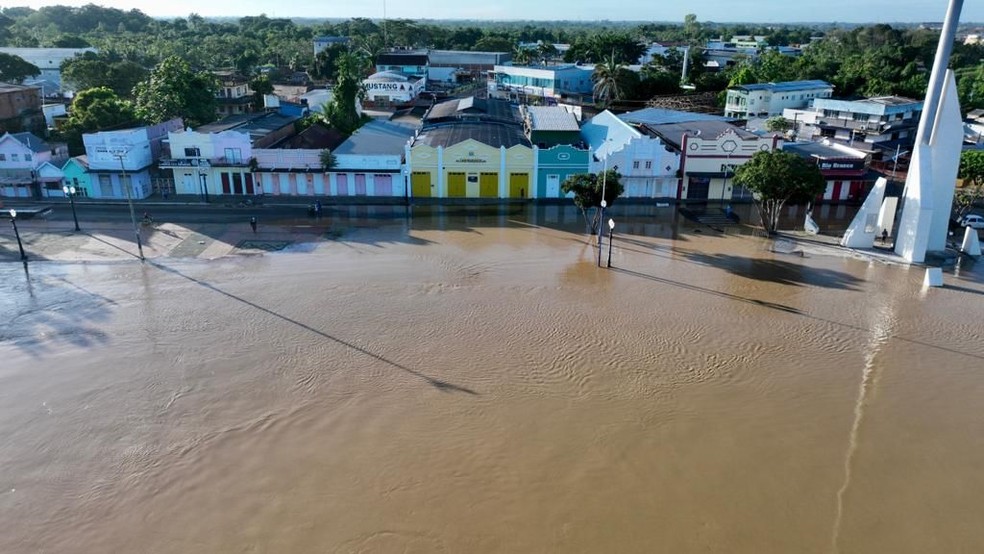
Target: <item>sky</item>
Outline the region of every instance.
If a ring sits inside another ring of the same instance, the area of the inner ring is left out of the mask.
[[[943,21],[948,0],[826,0],[822,2],[787,0],[704,0],[692,3],[674,2],[666,0],[618,0],[610,3],[593,0],[497,0],[490,2],[459,0],[401,0],[296,0],[284,3],[267,0],[167,0],[114,0],[110,3],[93,0],[5,0],[8,6],[82,5],[92,3],[126,10],[136,8],[151,16],[162,17],[186,16],[193,12],[205,17],[218,16],[234,17],[265,14],[271,17],[349,18],[354,17],[380,18],[385,17],[414,19],[583,20],[681,21],[686,13],[695,13],[700,21],[775,23],[813,22],[886,23]],[[984,22],[984,2],[977,0],[964,1],[961,22]]]

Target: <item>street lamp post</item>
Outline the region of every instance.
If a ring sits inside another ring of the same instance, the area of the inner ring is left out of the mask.
[[[604,212],[607,205],[607,202],[603,199],[600,204],[600,217],[598,225],[599,229],[598,234],[598,260],[597,264],[601,268],[602,248],[603,227],[601,222],[604,220]]]
[[[613,243],[612,239],[613,237],[613,232],[615,225],[614,219],[608,219],[609,233],[609,245],[607,267],[611,268],[612,247]]]
[[[21,260],[25,262],[27,261],[27,257],[23,247],[21,239],[19,235],[19,231],[16,222],[16,217],[17,213],[15,209],[10,209],[8,213],[9,213],[11,222],[15,235],[17,241],[20,254]]]
[[[205,159],[199,160],[198,169],[201,182],[201,187],[203,194],[203,198],[205,203],[209,203],[207,184],[207,174],[210,167],[209,161]]]
[[[75,227],[75,231],[78,232],[80,231],[80,227],[78,221],[74,199],[77,191],[75,187],[65,185],[62,190],[65,194],[69,198],[72,210]]]
[[[130,149],[117,149],[110,151],[110,154],[117,158],[120,162],[121,172],[121,186],[124,190],[128,204],[132,223],[134,229],[139,255],[141,261],[145,260],[142,247],[142,240],[136,220],[135,215],[130,188],[130,183],[127,183],[125,166],[124,162],[124,158]]]

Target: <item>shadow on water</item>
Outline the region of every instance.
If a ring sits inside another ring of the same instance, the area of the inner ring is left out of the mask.
[[[688,259],[696,263],[721,269],[733,274],[751,279],[770,282],[784,285],[799,286],[809,285],[827,288],[834,288],[854,291],[859,290],[857,285],[861,280],[847,273],[826,269],[805,266],[780,260],[751,258],[726,254],[709,254],[691,251],[681,253]]]
[[[820,317],[802,311],[796,308],[780,304],[732,294],[685,283],[622,268],[612,267],[611,271],[649,280],[655,282],[680,288],[695,292],[712,295],[731,300],[750,304],[807,318],[819,322],[867,333],[874,332],[870,329],[851,324]],[[984,356],[893,334],[889,338],[903,342],[962,356],[984,360]]]
[[[0,343],[9,343],[37,358],[43,355],[55,344],[62,343],[81,348],[88,348],[105,345],[109,342],[109,336],[89,323],[109,319],[109,306],[116,305],[114,301],[75,284],[60,276],[31,276],[29,263],[23,263],[23,277],[17,276],[17,264],[0,264],[0,310],[5,316],[0,323]]]
[[[364,348],[328,334],[311,326],[276,312],[236,295],[223,290],[211,284],[187,275],[175,269],[150,260],[149,264],[161,270],[183,278],[195,284],[244,304],[310,332],[323,338],[327,339],[391,366],[423,380],[441,392],[453,392],[471,395],[478,395],[477,391],[431,377],[421,372],[405,366]]]

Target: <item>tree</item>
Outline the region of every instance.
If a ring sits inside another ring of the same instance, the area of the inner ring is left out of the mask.
[[[955,190],[953,215],[958,219],[966,215],[973,207],[975,203],[984,197],[984,150],[965,150],[961,154],[958,177],[964,180],[963,185]]]
[[[573,200],[576,207],[580,209],[586,223],[590,228],[590,234],[594,235],[600,222],[600,210],[596,211],[592,219],[588,221],[587,210],[591,208],[600,208],[604,188],[604,197],[608,206],[612,206],[614,202],[624,191],[624,187],[620,181],[620,175],[616,169],[610,169],[601,176],[597,174],[578,174],[570,175],[561,185],[561,190],[566,194],[574,193]]]
[[[325,149],[321,151],[319,156],[323,171],[326,172],[336,167],[337,163],[337,158],[329,149]]]
[[[274,86],[266,75],[260,75],[249,82],[250,89],[253,90],[253,97],[252,106],[255,111],[263,110],[265,106],[264,96],[269,95],[274,93]]]
[[[613,99],[619,99],[621,96],[621,77],[620,73],[625,70],[625,66],[616,61],[614,54],[607,61],[596,65],[591,79],[594,81],[593,92],[594,96],[602,101],[603,106],[607,107]]]
[[[736,170],[734,176],[734,183],[752,191],[763,226],[768,234],[776,233],[782,208],[788,202],[810,201],[825,190],[826,183],[818,167],[795,154],[779,150],[758,152]]]
[[[0,53],[0,81],[21,84],[26,78],[36,76],[40,74],[40,69],[36,66],[26,61],[21,57],[4,53]]]
[[[347,54],[339,58],[337,79],[332,90],[332,99],[324,106],[324,117],[337,130],[347,135],[351,134],[364,123],[363,119],[357,111],[357,101],[363,97],[365,92],[362,86],[360,70],[362,66],[362,61],[352,54]]]
[[[147,71],[140,65],[132,61],[120,59],[116,57],[105,53],[86,52],[66,60],[61,65],[62,80],[72,83],[80,90],[103,87],[111,88],[119,97],[128,97],[132,94],[133,88],[147,77]]]
[[[782,116],[775,116],[767,119],[765,123],[766,129],[771,132],[785,133],[793,129],[793,123],[784,117]]]
[[[186,61],[176,56],[172,56],[165,59],[152,70],[148,79],[138,84],[135,88],[137,114],[149,123],[155,124],[177,117],[183,117],[187,125],[194,126],[215,120],[216,103],[215,98],[217,88],[216,79],[210,73],[193,71]]]
[[[112,90],[106,87],[100,87],[81,91],[74,97],[69,114],[68,120],[62,130],[62,138],[68,143],[70,150],[74,155],[84,153],[82,134],[96,132],[128,125],[136,126],[139,122],[136,113],[130,102],[122,99]]]

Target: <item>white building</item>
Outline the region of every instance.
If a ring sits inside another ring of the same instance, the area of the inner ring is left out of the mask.
[[[318,141],[308,141],[295,149],[291,143],[278,148],[256,149],[252,151],[256,161],[256,183],[258,189],[272,195],[350,197],[355,196],[402,197],[406,195],[403,158],[404,147],[413,136],[416,129],[412,126],[374,119],[342,142],[336,143],[323,131]],[[329,149],[334,156],[334,166],[327,170],[323,166],[322,153]]]
[[[492,78],[488,83],[488,92],[491,97],[503,98],[517,94],[547,98],[559,99],[565,96],[591,95],[593,87],[592,77],[594,66],[584,66],[572,64],[565,65],[523,66],[495,65]]]
[[[61,76],[61,64],[66,60],[87,52],[97,52],[96,48],[42,48],[0,47],[0,53],[17,56],[34,65],[40,69],[40,75],[25,80],[24,84],[29,85],[34,84],[43,85],[43,96],[49,96],[72,92],[74,89],[70,83],[62,83]]]
[[[805,108],[816,98],[830,98],[833,92],[833,86],[825,81],[810,80],[775,83],[763,83],[737,86],[728,90],[724,116],[745,119],[756,117],[770,117],[782,114],[785,108]]]
[[[60,143],[50,144],[30,133],[25,132],[16,134],[6,133],[0,137],[0,196],[13,197],[28,197],[41,198],[48,195],[51,190],[61,191],[61,180],[64,176],[59,167],[68,157],[67,145]]]
[[[168,133],[182,129],[183,122],[179,117],[157,125],[114,131],[106,131],[82,135],[85,146],[90,185],[89,196],[93,198],[118,199],[134,198],[141,199],[150,196],[153,191],[150,170],[161,154],[161,144]]]
[[[386,106],[396,104],[403,104],[413,101],[425,87],[426,79],[389,71],[383,71],[374,74],[363,80],[363,86],[366,92],[366,99],[374,104]]]
[[[642,132],[606,110],[592,118],[581,127],[581,134],[593,154],[589,171],[596,173],[617,167],[625,191],[622,197],[633,198],[672,198],[676,196],[679,164],[679,156],[668,148],[667,144],[659,137]]]

